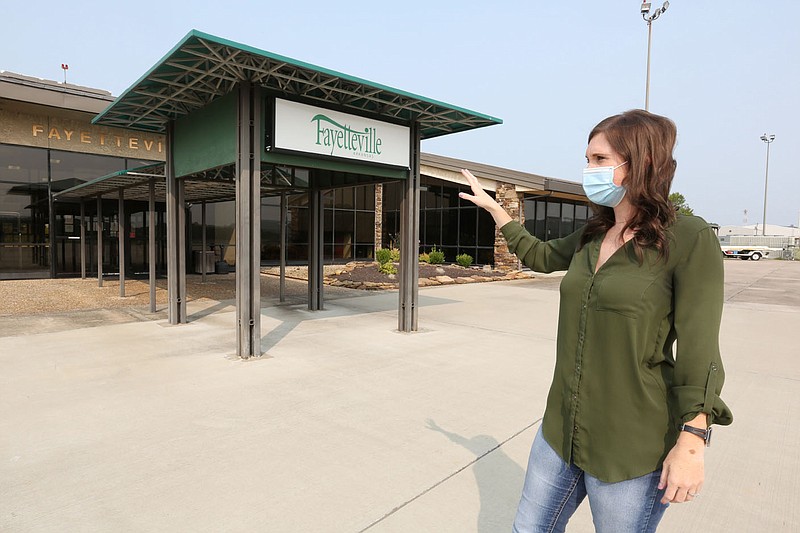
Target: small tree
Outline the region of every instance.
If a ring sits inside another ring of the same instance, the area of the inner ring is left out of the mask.
[[[677,213],[687,215],[694,215],[693,210],[686,202],[685,198],[680,192],[674,192],[669,195],[669,199],[676,209]]]

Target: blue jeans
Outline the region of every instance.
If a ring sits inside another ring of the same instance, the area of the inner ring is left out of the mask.
[[[658,489],[660,470],[633,479],[615,483],[605,483],[584,472],[573,464],[566,464],[544,439],[540,425],[532,446],[522,494],[513,528],[513,533],[549,533],[564,532],[568,521],[584,498],[588,496],[596,533],[650,533],[654,532],[668,505],[659,503],[664,491]]]

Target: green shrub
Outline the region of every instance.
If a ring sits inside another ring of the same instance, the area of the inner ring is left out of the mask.
[[[376,251],[376,258],[378,262],[382,265],[387,263],[391,261],[392,257],[391,250],[382,248]]]
[[[397,269],[394,264],[390,262],[382,263],[377,267],[381,273],[389,275],[393,274],[397,274]]]
[[[466,254],[461,254],[456,256],[456,263],[465,268],[469,268],[473,261],[473,259],[470,255]]]
[[[429,254],[429,260],[430,264],[440,264],[444,263],[445,257],[443,252],[439,250],[434,246]]]
[[[422,253],[420,254],[419,255],[419,262],[426,263],[430,263],[430,258],[428,253]]]
[[[400,260],[400,250],[396,248],[391,248],[390,251],[391,257],[391,261],[394,262],[399,262]]]

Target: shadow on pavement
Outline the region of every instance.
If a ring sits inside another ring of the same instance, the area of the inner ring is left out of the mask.
[[[494,437],[487,435],[478,435],[470,438],[445,430],[429,419],[427,427],[444,435],[453,442],[472,452],[477,458],[472,464],[480,499],[480,507],[476,532],[481,533],[494,533],[500,531],[509,531],[513,522],[525,474],[524,470],[502,450],[501,444]]]

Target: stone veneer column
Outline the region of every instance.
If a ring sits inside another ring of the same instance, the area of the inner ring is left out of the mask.
[[[497,182],[496,191],[496,200],[509,214],[513,219],[523,223],[522,215],[520,207],[520,196],[516,191],[515,185],[501,182]],[[517,270],[519,265],[516,255],[510,252],[500,229],[496,227],[495,232],[494,258],[495,264],[495,268],[503,270]]]
[[[382,247],[382,208],[383,184],[375,184],[375,223],[374,246],[375,252]]]

